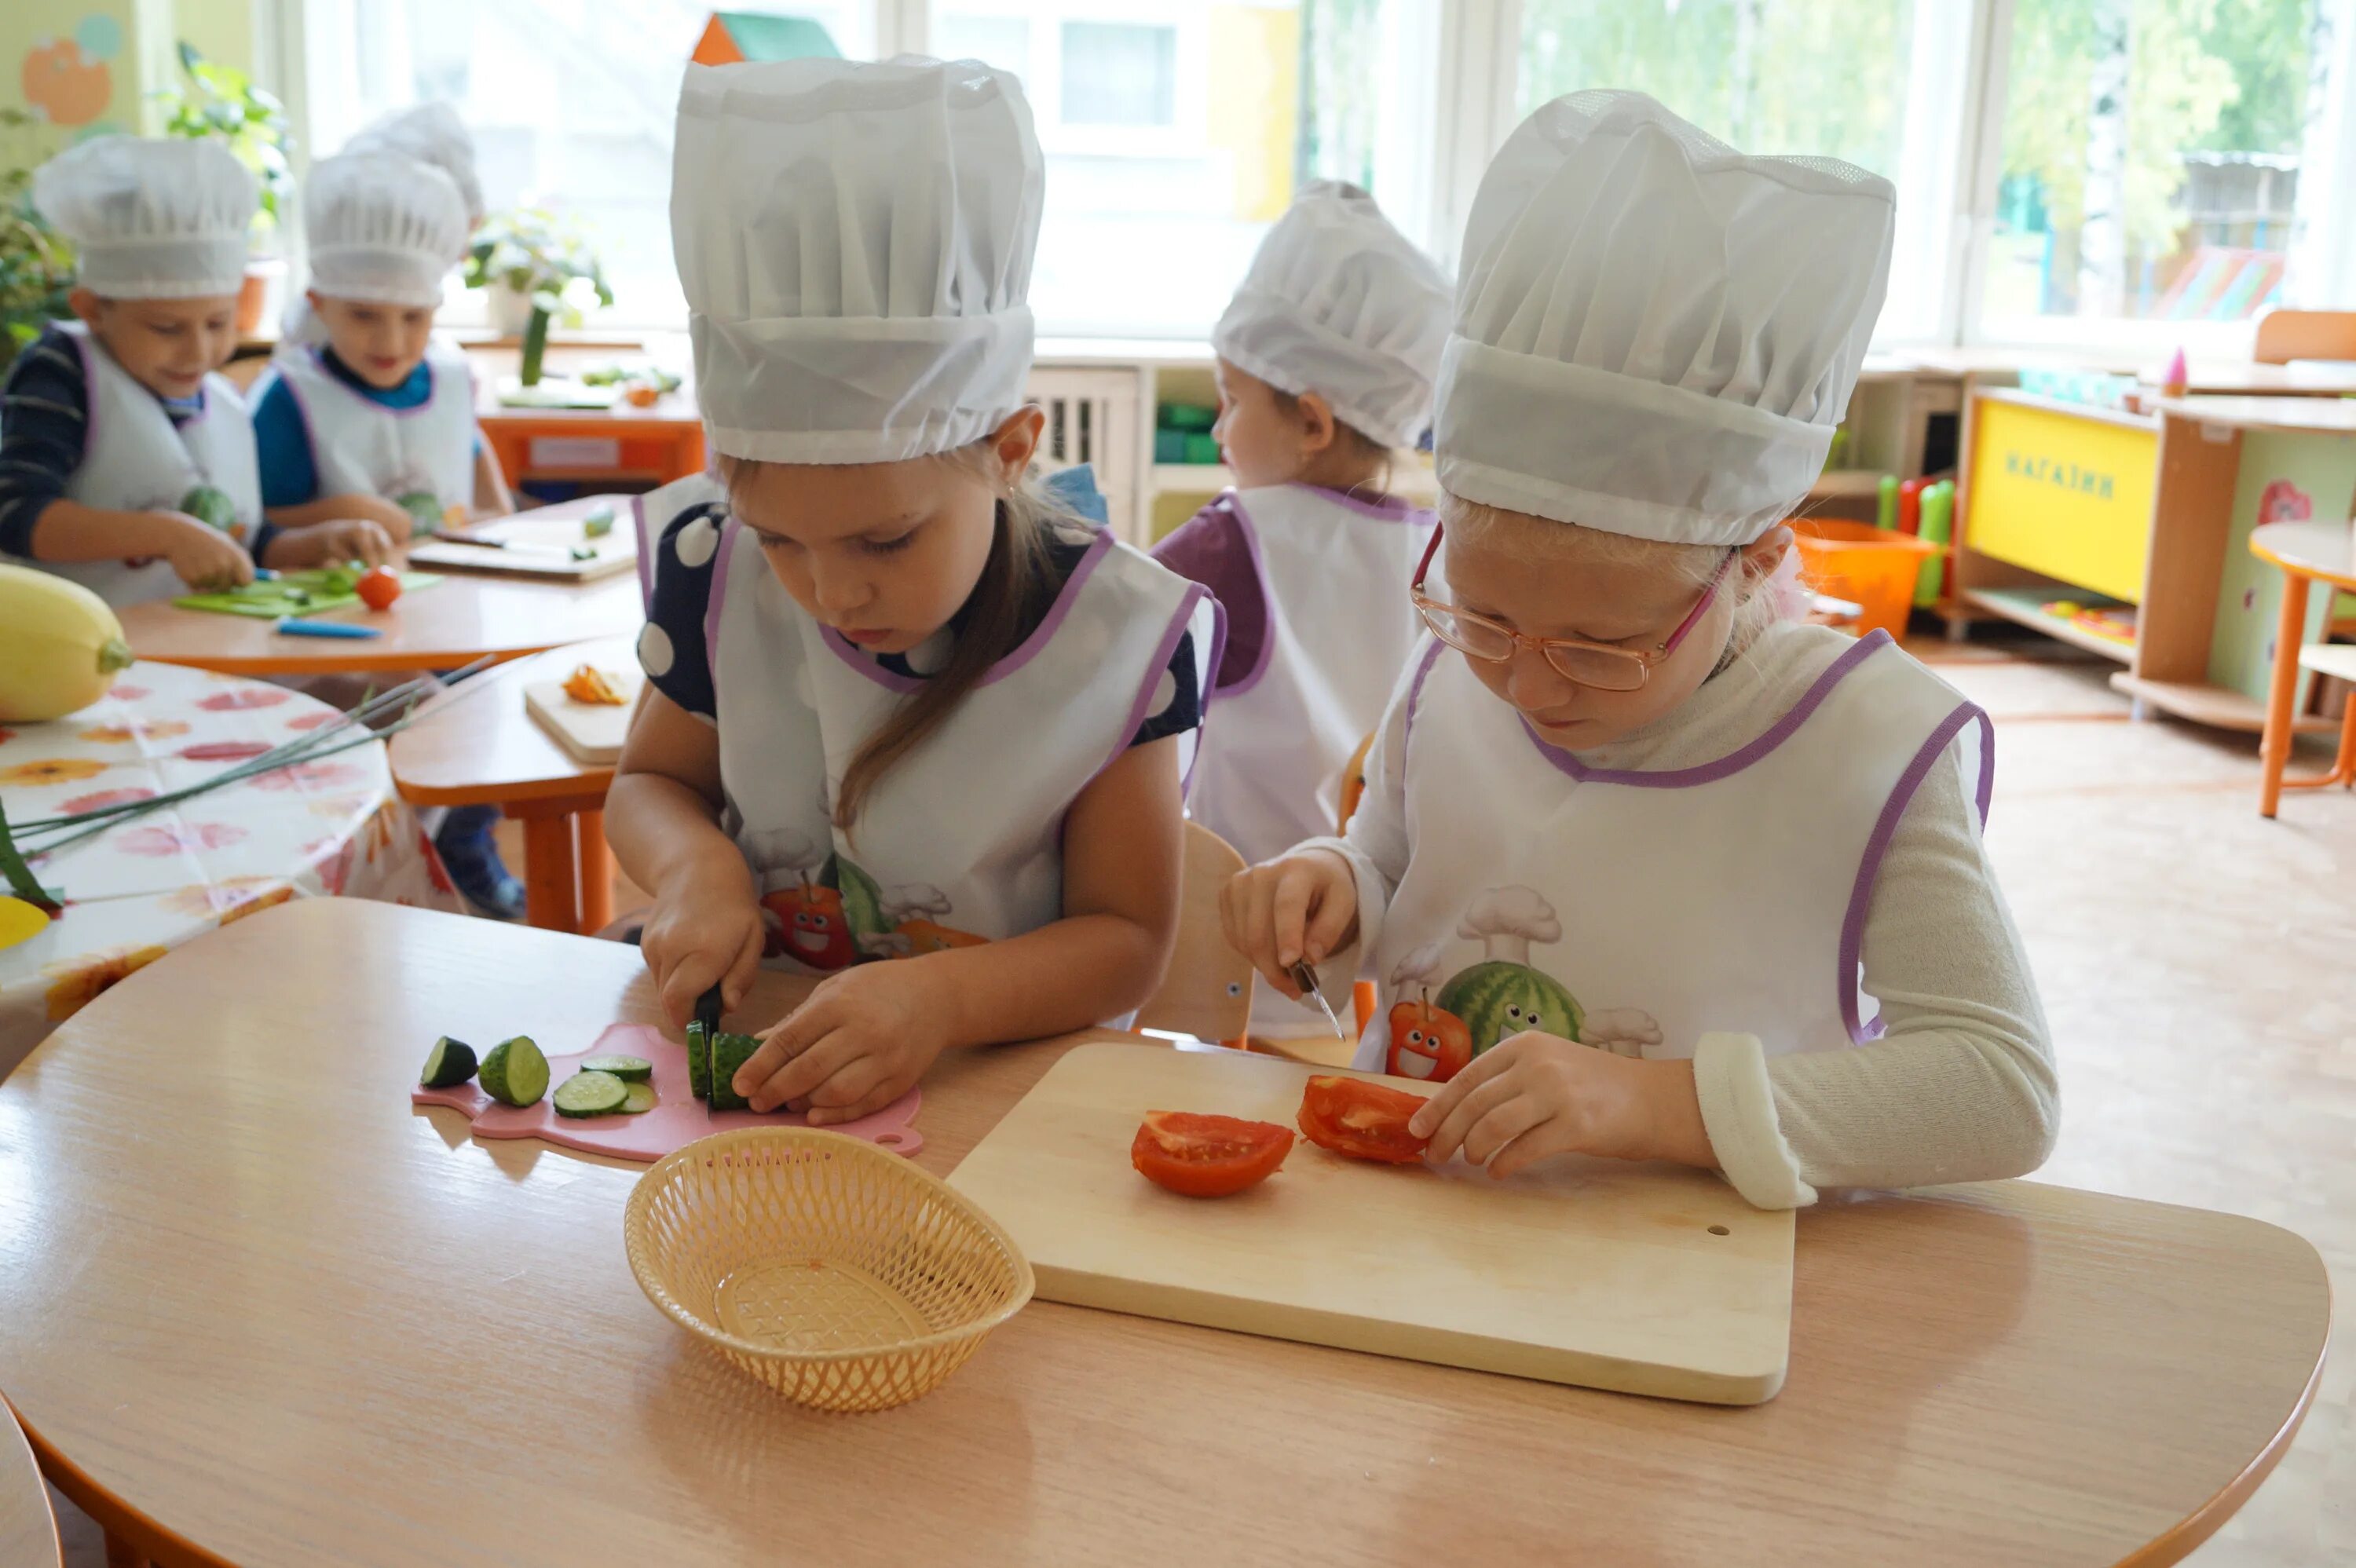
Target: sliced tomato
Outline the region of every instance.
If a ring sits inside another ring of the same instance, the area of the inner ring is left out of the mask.
[[[1258,1183],[1280,1167],[1294,1143],[1294,1133],[1281,1125],[1220,1115],[1152,1110],[1147,1114],[1131,1145],[1132,1164],[1141,1174],[1168,1190],[1193,1197],[1219,1197],[1236,1193]]]
[[[1321,1074],[1308,1079],[1298,1119],[1301,1133],[1321,1147],[1352,1157],[1390,1163],[1412,1163],[1420,1157],[1430,1140],[1410,1134],[1408,1122],[1426,1102],[1424,1098],[1369,1080]]]

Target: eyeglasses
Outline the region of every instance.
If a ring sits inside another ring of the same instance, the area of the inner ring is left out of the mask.
[[[1473,659],[1494,664],[1508,661],[1519,646],[1540,652],[1551,668],[1569,681],[1592,688],[1618,692],[1636,690],[1644,685],[1651,668],[1671,655],[1704,614],[1739,551],[1730,548],[1692,608],[1665,639],[1650,649],[1635,649],[1571,638],[1543,638],[1526,635],[1492,619],[1431,598],[1423,591],[1429,571],[1441,540],[1442,530],[1437,526],[1409,587],[1410,599],[1425,624],[1440,642]]]

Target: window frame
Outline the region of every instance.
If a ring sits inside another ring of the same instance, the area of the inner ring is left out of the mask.
[[[1906,187],[1929,197],[1900,239],[1895,275],[1922,282],[1895,293],[1876,348],[1954,345],[2162,355],[2179,345],[2194,353],[2244,353],[2251,323],[1987,315],[1982,300],[1995,246],[2004,115],[2016,0],[1916,0],[1915,27],[1935,26],[1961,52],[1961,71],[1917,72],[1914,89],[1935,88],[1945,101],[1931,105],[1938,133],[1901,153]],[[1403,56],[1430,62],[1401,102],[1394,171],[1375,193],[1403,229],[1453,268],[1467,212],[1485,165],[1514,127],[1521,37],[1522,0],[1400,0]],[[1043,146],[1049,153],[1113,149],[1126,156],[1164,156],[1201,132],[1209,27],[1194,0],[1061,0],[1037,9],[1013,2],[1031,22],[1032,69],[1060,56],[1063,21],[1144,22],[1178,27],[1177,123],[1169,129],[1065,125],[1059,98],[1033,103]],[[318,117],[308,70],[333,31],[310,27],[310,7],[337,0],[257,0],[257,78],[278,91],[298,133],[293,159],[298,177],[306,170]],[[2356,192],[2356,0],[2323,0],[2333,7],[2330,108],[2302,154],[2302,189]],[[2290,243],[2295,257],[2293,303],[2356,309],[2356,194],[2302,215]],[[931,0],[861,0],[879,56],[926,52]],[[479,315],[480,304],[452,300],[455,316]],[[289,233],[289,251],[300,252],[300,233]]]

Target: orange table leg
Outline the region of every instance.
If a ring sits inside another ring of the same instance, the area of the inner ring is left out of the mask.
[[[580,932],[592,934],[605,929],[614,919],[614,861],[604,832],[602,809],[579,812],[573,818],[578,848]]]
[[[2262,748],[2261,816],[2272,819],[2276,815],[2293,732],[2293,702],[2298,671],[2297,654],[2304,636],[2308,593],[2308,580],[2297,572],[2286,571]]]
[[[526,816],[523,820],[528,923],[535,927],[576,933],[582,930],[576,888],[578,867],[572,817],[562,815]]]

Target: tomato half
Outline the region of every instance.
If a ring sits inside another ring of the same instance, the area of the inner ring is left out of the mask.
[[[1218,1197],[1233,1194],[1258,1183],[1280,1167],[1294,1143],[1294,1133],[1281,1125],[1220,1115],[1156,1111],[1148,1112],[1131,1145],[1132,1164],[1141,1174],[1167,1190],[1193,1197]]]
[[[1408,1122],[1426,1102],[1422,1097],[1364,1079],[1323,1074],[1308,1079],[1298,1119],[1301,1133],[1321,1147],[1352,1157],[1397,1164],[1411,1163],[1419,1159],[1430,1140],[1410,1134]]]
[[[399,574],[387,566],[378,566],[362,573],[355,583],[355,592],[370,610],[380,611],[389,608],[402,593],[402,586]]]

